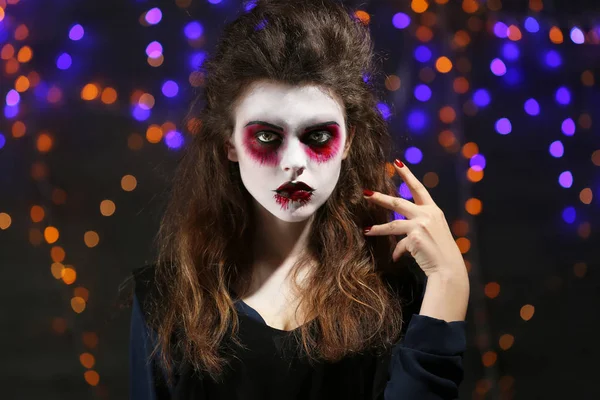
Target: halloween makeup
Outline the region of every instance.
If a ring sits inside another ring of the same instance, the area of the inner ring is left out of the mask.
[[[258,203],[278,218],[287,221],[301,221],[311,216],[331,195],[339,178],[341,162],[347,155],[347,136],[343,105],[316,85],[288,85],[267,81],[255,82],[249,91],[240,99],[235,110],[235,125],[228,156],[231,161],[239,162],[240,174],[245,187]]]

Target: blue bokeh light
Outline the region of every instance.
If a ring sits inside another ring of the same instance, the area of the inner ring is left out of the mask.
[[[409,26],[411,21],[411,19],[407,14],[400,12],[394,15],[392,19],[392,23],[395,28],[399,29],[403,29]]]
[[[482,107],[486,107],[491,102],[491,98],[489,92],[485,89],[477,89],[473,94],[473,101],[477,106]]]
[[[408,125],[410,129],[417,132],[422,131],[426,127],[427,121],[427,116],[425,112],[419,109],[415,109],[408,114],[407,121]]]
[[[377,104],[377,107],[379,111],[384,119],[385,120],[389,120],[389,119],[391,116],[391,114],[389,106],[386,104],[381,102]]]
[[[414,96],[420,101],[424,102],[428,101],[431,97],[432,93],[431,89],[426,85],[424,84],[420,84],[415,87],[414,92]]]
[[[544,58],[546,65],[547,65],[552,68],[558,68],[562,63],[562,58],[560,54],[555,50],[550,50],[548,51],[547,51]]]
[[[524,25],[526,30],[531,33],[536,33],[540,30],[539,24],[536,19],[532,17],[528,17],[527,19],[526,17],[525,23]]]
[[[530,98],[525,102],[524,107],[525,111],[528,115],[535,116],[539,115],[540,113],[540,108],[539,104],[536,99]]]
[[[427,46],[421,45],[415,49],[414,55],[415,59],[423,63],[424,63],[430,60],[432,56],[432,52],[431,51]]]
[[[415,147],[410,147],[406,149],[404,156],[405,160],[412,164],[418,164],[422,161],[423,157],[423,153],[422,152],[419,148]]]
[[[555,94],[555,98],[557,103],[563,105],[567,105],[570,103],[571,99],[571,95],[570,90],[563,86],[558,88]]]
[[[201,37],[203,33],[203,28],[201,24],[197,21],[191,21],[193,22],[189,22],[184,28],[184,31],[185,35],[188,39],[193,40],[197,39]]]
[[[575,208],[570,206],[565,208],[562,213],[562,217],[565,222],[569,224],[572,224],[576,219],[576,212]]]
[[[502,54],[504,58],[508,60],[513,61],[518,59],[520,55],[520,51],[518,47],[515,43],[511,42],[508,42],[503,45],[502,50]]]
[[[71,56],[67,53],[62,53],[57,59],[56,64],[59,69],[63,70],[67,70],[72,64],[72,60]]]

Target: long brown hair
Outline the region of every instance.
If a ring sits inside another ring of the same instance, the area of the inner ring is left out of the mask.
[[[300,289],[302,309],[313,319],[293,332],[310,360],[337,361],[349,354],[391,345],[400,338],[402,323],[402,303],[382,278],[382,273],[406,268],[400,261],[392,265],[391,255],[397,240],[394,236],[364,237],[362,227],[388,222],[393,219],[392,212],[364,201],[362,187],[392,195],[396,195],[396,187],[385,169],[393,144],[377,105],[373,44],[368,29],[345,7],[331,0],[259,0],[255,7],[226,26],[214,52],[203,65],[204,89],[193,102],[188,116],[201,122],[178,167],[174,180],[170,199],[157,236],[156,279],[161,289],[161,298],[156,301],[152,319],[159,341],[155,351],[160,353],[163,366],[170,372],[174,364],[172,355],[177,353],[197,371],[203,371],[217,381],[228,361],[219,351],[224,338],[230,335],[234,343],[241,344],[236,335],[239,322],[231,290],[233,281],[247,289],[253,257],[251,242],[254,223],[250,196],[240,179],[238,164],[227,160],[225,144],[234,130],[234,106],[251,83],[264,80],[296,85],[307,83],[318,85],[334,93],[345,106],[347,129],[355,131],[348,157],[343,160],[338,184],[328,201],[314,215],[306,256],[297,263],[294,274],[310,259],[318,262]]]

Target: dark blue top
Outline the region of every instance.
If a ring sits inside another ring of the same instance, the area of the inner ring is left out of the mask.
[[[134,400],[188,399],[235,399],[252,400],[276,398],[281,399],[329,399],[334,398],[384,400],[414,400],[453,399],[458,398],[458,388],[463,378],[462,356],[466,348],[466,325],[465,321],[447,322],[431,317],[413,314],[403,337],[386,355],[361,355],[349,356],[336,363],[319,364],[311,366],[296,359],[285,359],[286,363],[281,363],[281,356],[275,357],[281,338],[286,332],[268,326],[258,312],[240,300],[235,303],[240,316],[240,339],[251,348],[248,352],[239,351],[239,363],[234,363],[224,382],[219,384],[207,378],[203,379],[193,374],[190,368],[184,370],[173,387],[166,385],[163,373],[155,359],[148,359],[154,346],[156,334],[146,323],[142,297],[146,291],[140,291],[140,280],[136,278],[136,293],[134,297],[131,319],[130,354],[130,398]]]

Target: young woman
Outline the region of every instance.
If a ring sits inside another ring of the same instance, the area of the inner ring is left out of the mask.
[[[456,399],[463,376],[462,356],[466,346],[464,322],[470,288],[465,265],[443,215],[423,185],[399,160],[393,168],[410,188],[414,202],[398,197],[388,167],[393,143],[379,111],[371,77],[376,73],[369,30],[334,0],[263,0],[227,26],[212,57],[204,64],[205,86],[189,115],[202,121],[177,170],[169,203],[157,237],[159,252],[156,263],[133,271],[136,284],[131,326],[131,394],[133,399]],[[394,221],[394,212],[407,217]]]

